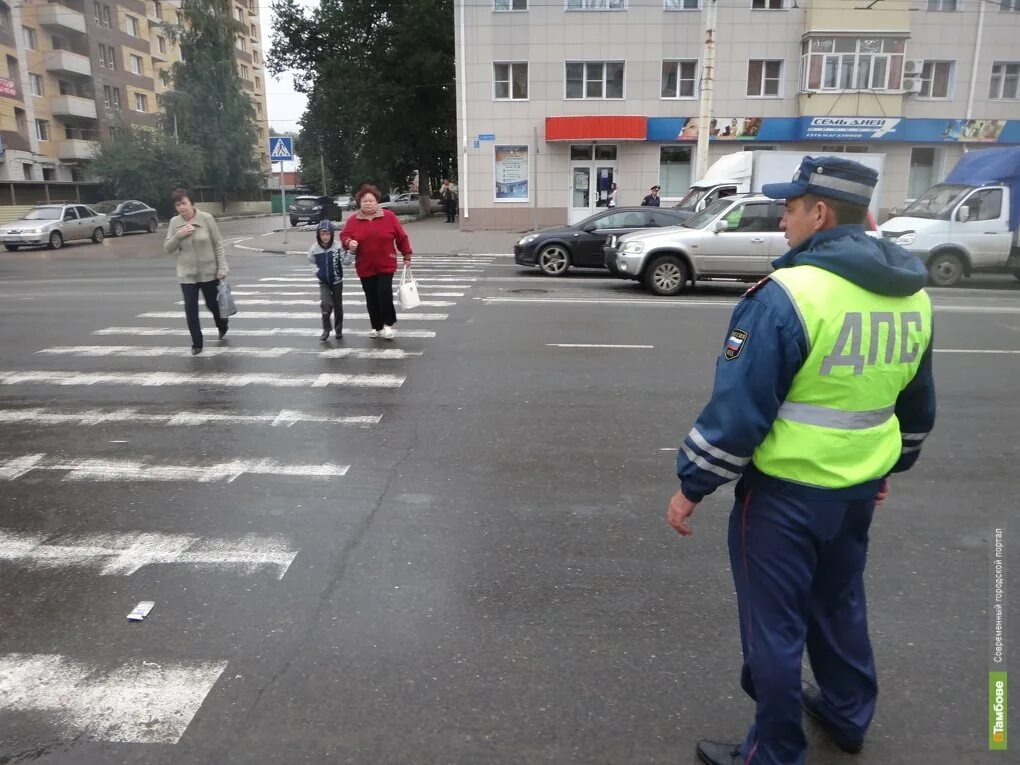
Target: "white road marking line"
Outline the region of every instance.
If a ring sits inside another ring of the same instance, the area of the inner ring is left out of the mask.
[[[318,281],[313,278],[270,277],[258,278],[258,282],[282,283],[293,284],[316,284]],[[453,276],[449,277],[432,277],[416,278],[416,281],[423,282],[454,283],[473,282],[478,281],[479,277],[472,277],[466,276],[456,277]]]
[[[185,481],[206,482],[225,481],[229,483],[246,474],[314,478],[326,478],[343,477],[349,471],[350,465],[322,464],[303,464],[289,465],[266,459],[256,460],[234,460],[222,463],[190,465],[184,464],[146,464],[138,460],[85,459],[76,461],[63,461],[58,458],[48,458],[44,455],[31,455],[32,465],[24,470],[23,456],[0,463],[0,477],[11,481],[33,470],[69,471],[63,480],[136,481]],[[7,473],[21,470],[12,477]],[[14,470],[7,469],[13,463]]]
[[[346,358],[392,360],[399,360],[423,355],[423,351],[408,351],[398,348],[329,348],[322,350],[310,350],[285,347],[267,348],[238,348],[226,346],[215,346],[204,349],[203,354],[212,355],[246,356],[256,358],[280,358],[290,355],[313,355],[323,358]],[[163,356],[190,358],[192,354],[189,348],[141,346],[70,346],[46,348],[36,352],[37,355],[77,356],[84,357],[165,357]]]
[[[312,319],[321,320],[321,312],[266,312],[242,311],[231,317],[231,322],[240,318],[253,319],[271,319],[278,320],[301,319]],[[398,315],[399,321],[445,321],[448,317],[447,313],[429,313],[419,314],[402,311]],[[178,319],[182,317],[181,311],[173,312],[148,312],[138,315],[138,318]],[[369,319],[368,313],[354,313],[345,311],[345,320],[352,319],[365,320]]]
[[[229,414],[212,412],[188,411],[160,414],[148,414],[133,408],[79,410],[72,412],[56,412],[49,408],[28,408],[24,409],[0,409],[0,425],[28,424],[37,425],[55,425],[72,424],[76,426],[91,426],[115,423],[134,423],[155,424],[169,427],[180,426],[201,426],[215,423],[265,425],[272,427],[290,427],[296,424],[307,423],[367,426],[378,424],[383,415],[359,415],[331,417],[292,410],[254,414]],[[39,461],[45,455],[32,455],[19,465],[11,465],[0,477],[15,477],[30,469],[35,463],[29,461],[34,457]]]
[[[589,304],[652,307],[667,307],[679,305],[698,307],[717,307],[721,306],[730,307],[736,305],[737,301],[707,300],[634,299],[590,298],[529,298],[507,297],[482,297],[474,299],[480,300],[487,304],[531,304],[535,303],[569,305],[585,305]]]
[[[133,660],[115,667],[79,662],[57,654],[12,653],[0,656],[0,710],[23,715],[41,713],[63,729],[63,737],[127,743],[177,744],[227,665],[226,661],[157,663]]]
[[[1011,355],[1020,354],[1020,350],[1007,350],[985,349],[949,349],[935,348],[933,352],[940,353],[963,354],[981,354],[1004,355]]]
[[[403,384],[405,377],[401,375],[379,374],[351,374],[329,373],[301,376],[265,373],[231,374],[227,373],[125,372],[18,371],[14,372],[0,372],[0,385],[31,384],[51,384],[60,386],[129,385],[152,387],[183,385],[198,385],[233,387],[257,386],[280,387],[318,387],[337,386],[357,388],[397,388]]]
[[[94,331],[92,335],[107,336],[125,335],[138,336],[159,336],[190,337],[190,333],[185,328],[159,327],[148,327],[130,326],[128,327],[109,327]],[[307,327],[280,327],[263,329],[237,328],[231,327],[229,336],[254,337],[309,337],[315,335],[318,330],[313,331]],[[436,332],[432,330],[406,329],[400,327],[399,336],[403,338],[436,338]],[[368,336],[370,330],[360,330],[344,329],[344,337],[353,336]]]
[[[251,236],[247,237],[230,240],[235,244],[240,242],[247,241],[255,237]]]
[[[271,236],[272,236],[277,232],[268,232],[261,235],[264,237]]]
[[[677,447],[666,447],[664,448],[660,448],[659,451],[677,451]]]
[[[5,462],[0,462],[0,479],[9,480],[13,480],[36,468],[45,458],[45,453],[40,454],[26,455],[8,460]]]
[[[285,538],[251,534],[232,539],[206,539],[196,536],[141,532],[114,534],[109,533],[73,536],[15,532],[0,529],[0,559],[31,569],[77,566],[96,567],[100,576],[130,576],[148,565],[185,564],[199,567],[234,571],[241,574],[253,574],[265,567],[275,568],[276,579],[282,579],[298,553]]]
[[[311,302],[318,302],[307,300],[254,298],[243,301],[240,305],[242,307],[246,305],[267,306],[272,306],[276,305],[285,306],[306,306]],[[450,301],[439,301],[421,300],[419,305],[429,307],[451,307],[456,305],[456,302]],[[350,299],[345,299],[343,304],[358,305],[366,305],[366,300]],[[185,301],[176,301],[175,305],[183,305]]]
[[[1020,307],[1016,306],[991,306],[967,304],[942,304],[935,302],[932,307],[936,313],[943,312],[975,313],[1008,314],[1015,314],[1020,313]]]
[[[638,345],[616,344],[579,344],[557,343],[547,343],[546,345],[550,347],[573,348],[588,348],[611,349],[653,349],[654,345]]]
[[[245,289],[232,289],[232,295],[239,297],[303,297],[313,301],[319,301],[319,293],[317,289],[309,289],[302,291],[249,290]],[[465,292],[433,292],[421,289],[418,295],[423,298],[448,297],[465,297]],[[346,297],[350,295],[359,296],[364,294],[362,290],[353,288],[345,289],[341,292]]]

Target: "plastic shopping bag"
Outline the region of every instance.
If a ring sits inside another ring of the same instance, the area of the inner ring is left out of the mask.
[[[409,266],[405,265],[403,269],[398,289],[398,298],[401,308],[406,309],[411,309],[420,305],[420,300],[417,285],[414,279]]]
[[[217,300],[220,317],[225,318],[237,314],[238,310],[227,281],[221,279],[217,289]]]

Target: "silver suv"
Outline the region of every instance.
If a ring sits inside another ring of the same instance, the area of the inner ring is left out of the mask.
[[[723,278],[754,282],[772,272],[771,262],[788,250],[785,236],[779,227],[784,211],[784,202],[767,198],[760,194],[742,194],[718,200],[680,225],[628,234],[610,239],[603,249],[606,267],[618,278],[641,281],[648,290],[658,295],[677,295],[696,280]]]

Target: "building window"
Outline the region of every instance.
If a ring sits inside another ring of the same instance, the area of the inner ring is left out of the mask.
[[[43,181],[56,181],[56,172],[55,168],[46,168],[44,167],[42,171],[43,173]]]
[[[37,119],[35,122],[35,128],[36,138],[40,141],[49,141],[49,125],[47,121]]]
[[[165,38],[161,36],[157,36],[157,48],[160,53],[165,54],[167,50],[166,46],[166,42]]]
[[[154,0],[153,3],[154,12],[154,16],[158,18],[162,18],[163,11],[162,7],[162,3],[158,0]]]
[[[17,89],[19,87],[20,73],[17,58],[8,55],[6,58],[8,73],[8,78],[14,82]]]
[[[927,0],[927,10],[931,12],[949,12],[958,10],[958,0]]]
[[[235,41],[235,48],[240,51],[246,51],[246,39],[242,36],[238,36]]]
[[[112,108],[112,90],[111,86],[105,85],[103,87],[104,99],[104,103],[106,108],[108,109]]]
[[[696,96],[697,74],[697,60],[675,61],[662,61],[661,86],[661,98],[692,98]]]
[[[868,145],[842,144],[821,145],[821,153],[868,153],[869,149]]]
[[[250,25],[250,35],[253,40],[258,39],[257,29],[254,23]]]
[[[113,96],[112,103],[114,109],[119,110],[121,109],[120,89],[114,86],[113,91]]]
[[[235,15],[238,21],[243,23],[246,19],[245,10],[238,6],[235,10]]]
[[[626,0],[566,0],[566,6],[567,10],[579,10],[583,11],[592,10],[626,10]]]
[[[106,66],[106,47],[102,44],[98,44],[98,62],[100,67],[105,68]]]
[[[623,99],[624,81],[624,62],[567,62],[565,66],[566,78],[566,99]]]
[[[175,11],[176,19],[176,25],[180,27],[184,27],[183,14],[179,11]]]
[[[494,98],[498,100],[526,100],[528,96],[528,63],[493,62]]]
[[[35,50],[37,45],[35,29],[27,27],[22,27],[23,33],[23,43],[25,48],[31,50]]]
[[[787,8],[786,0],[752,0],[751,8],[755,10],[781,10]]]
[[[33,96],[43,96],[43,82],[41,77],[36,74],[29,73],[28,78],[29,78],[30,90]]]
[[[819,37],[805,40],[802,44],[802,72],[804,89],[811,91],[842,90],[899,90],[901,85],[905,42],[904,38],[882,37],[857,38],[851,37]]]
[[[262,90],[262,82],[260,77],[256,76],[255,79],[255,91],[257,92],[261,92]]]
[[[528,9],[527,4],[527,0],[494,0],[494,11],[525,11]]]
[[[103,24],[107,29],[112,28],[111,15],[111,9],[109,5],[103,5]]]
[[[748,65],[747,96],[752,97],[777,97],[781,95],[782,60],[751,60]]]
[[[992,74],[990,84],[989,99],[997,99],[1016,100],[1020,95],[1018,88],[1020,81],[1020,63],[1014,62],[994,62],[992,69]]]
[[[265,132],[263,128],[259,127],[258,130],[258,135],[260,140],[264,140],[265,136]]]
[[[140,93],[134,93],[134,99],[135,103],[134,107],[135,111],[142,112],[148,112],[147,95]]]
[[[263,108],[261,103],[256,101],[255,105],[258,118],[261,119],[263,115]]]
[[[664,9],[668,11],[680,11],[699,10],[700,6],[700,0],[664,0]]]
[[[667,198],[682,198],[690,188],[692,171],[691,164],[692,150],[690,146],[660,146],[659,183],[661,190],[661,196]]]
[[[4,2],[0,2],[0,32],[6,35],[10,35],[12,31],[12,26],[10,10],[8,4]]]
[[[135,37],[140,37],[138,20],[132,16],[126,16],[127,29],[127,33]]]
[[[98,1],[94,1],[94,17],[96,25],[102,25],[103,18],[101,5]]]
[[[129,63],[130,71],[135,74],[142,75],[143,73],[143,63],[142,58],[133,54],[129,54]]]
[[[923,66],[921,75],[922,87],[919,95],[928,98],[949,98],[953,79],[954,61],[925,61]]]
[[[33,180],[33,165],[30,163],[23,163],[23,174],[25,180]]]
[[[249,80],[249,70],[247,66],[242,63],[239,67],[239,71],[241,79],[245,80]]]
[[[1001,0],[1000,11],[1013,11],[1015,12],[1020,11],[1020,0]]]
[[[908,178],[907,200],[911,201],[918,198],[937,181],[940,173],[942,150],[929,147],[913,147],[911,151]]]

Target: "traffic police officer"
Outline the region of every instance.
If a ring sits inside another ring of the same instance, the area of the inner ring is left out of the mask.
[[[757,702],[755,719],[742,745],[699,741],[697,753],[704,763],[783,765],[805,763],[806,742],[801,725],[801,705],[842,750],[859,752],[874,712],[877,693],[876,671],[867,629],[863,575],[872,510],[887,497],[889,474],[910,469],[935,421],[935,402],[932,373],[932,314],[923,263],[889,240],[870,237],[863,226],[878,174],[864,165],[836,157],[805,157],[791,183],[764,185],[763,194],[786,201],[782,224],[791,249],[773,264],[777,271],[748,291],[734,311],[716,370],[713,396],[680,447],[676,466],[682,489],[670,501],[667,520],[681,535],[690,535],[689,518],[701,500],[725,482],[739,478],[729,525],[729,554],[737,596],[743,660],[741,686]],[[805,644],[818,688],[800,681]]]

